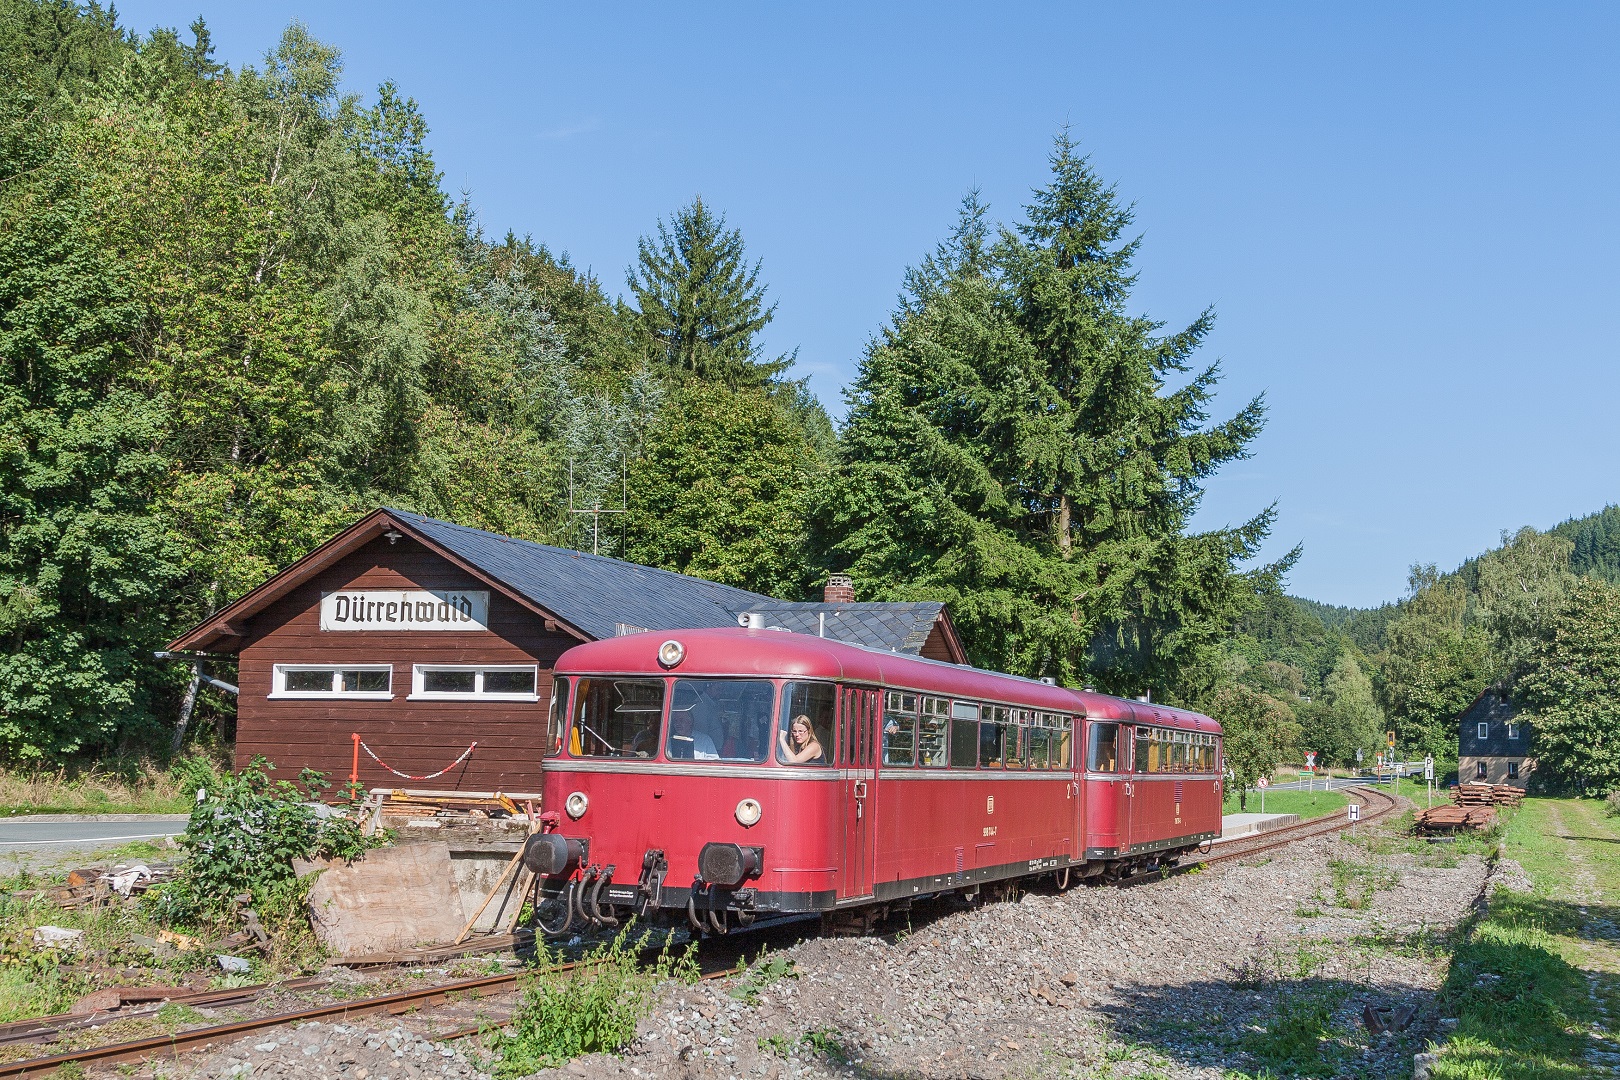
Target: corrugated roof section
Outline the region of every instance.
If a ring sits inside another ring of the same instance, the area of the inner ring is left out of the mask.
[[[825,626],[825,638],[918,656],[945,606],[937,601],[878,603],[794,603],[767,601],[745,610],[765,614],[767,626],[778,626],[794,632],[815,635]]]

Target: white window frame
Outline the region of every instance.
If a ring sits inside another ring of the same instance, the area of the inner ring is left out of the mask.
[[[393,665],[372,663],[322,663],[302,664],[273,664],[272,690],[266,698],[288,700],[392,700],[394,696],[393,689]],[[286,674],[290,672],[331,670],[335,688],[342,671],[383,671],[389,673],[390,690],[385,691],[346,691],[335,689],[324,691],[286,691]]]
[[[1489,722],[1479,722],[1477,726],[1477,737],[1480,739],[1487,739],[1489,736]]]
[[[1520,736],[1519,731],[1519,724],[1510,721],[1507,725],[1507,736],[1509,740],[1518,740]]]
[[[487,693],[482,690],[485,672],[528,672],[534,675],[536,688],[538,688],[538,664],[413,664],[412,673],[412,689],[406,700],[451,701],[503,701],[536,702],[541,700],[538,693]],[[424,690],[424,674],[430,671],[475,672],[475,689],[472,693],[458,692],[431,692]]]

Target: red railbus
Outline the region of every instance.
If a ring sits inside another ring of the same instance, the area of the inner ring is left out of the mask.
[[[1170,860],[1220,833],[1220,727],[1206,716],[777,630],[721,629],[633,635],[576,646],[557,661],[549,751],[543,765],[544,831],[530,840],[524,859],[542,883],[542,927],[552,934],[635,915],[652,920],[683,918],[699,931],[723,932],[765,917],[851,911],[866,920],[920,898],[954,892],[968,895],[1032,875],[1055,874],[1062,885]]]

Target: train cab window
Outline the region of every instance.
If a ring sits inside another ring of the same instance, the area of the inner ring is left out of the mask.
[[[1117,771],[1118,759],[1118,723],[1094,723],[1090,725],[1087,752],[1087,771],[1106,772]]]
[[[669,732],[664,753],[671,760],[713,760],[756,763],[767,760],[771,732],[774,690],[769,681],[729,679],[702,680],[676,679],[671,696]]]
[[[917,751],[917,765],[925,767],[945,767],[947,763],[947,740],[950,723],[949,714],[949,703],[945,698],[920,698],[921,712],[918,722]]]
[[[916,756],[918,725],[918,695],[890,691],[885,693],[882,721],[882,765],[887,766],[910,767],[915,763]]]
[[[784,685],[778,714],[777,761],[787,765],[812,766],[831,766],[834,746],[833,737],[837,695],[836,687],[826,683],[793,682]]]
[[[561,754],[567,718],[567,703],[568,681],[567,677],[557,677],[553,680],[551,702],[548,723],[548,734],[544,756],[551,757]]]
[[[979,759],[979,707],[973,703],[955,702],[951,706],[950,764],[952,768],[971,769],[977,767]],[[925,704],[929,701],[942,699],[925,699]]]
[[[666,683],[661,679],[626,679],[590,678],[579,680],[574,696],[572,730],[569,749],[573,756],[647,758],[656,754]]]

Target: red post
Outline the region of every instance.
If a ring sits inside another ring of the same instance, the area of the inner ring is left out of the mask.
[[[352,733],[351,738],[353,742],[353,758],[351,770],[350,783],[358,783],[358,765],[361,739],[358,733]]]

